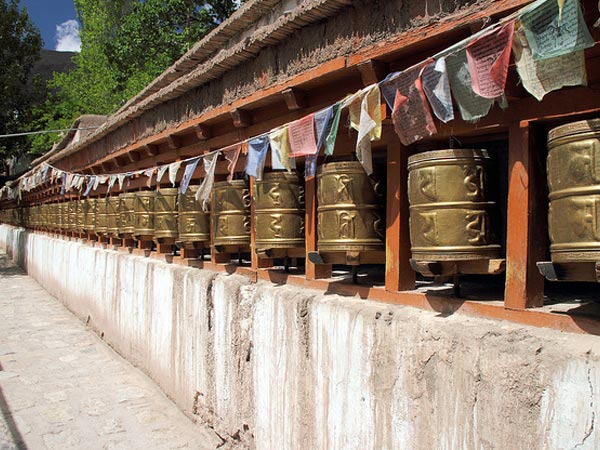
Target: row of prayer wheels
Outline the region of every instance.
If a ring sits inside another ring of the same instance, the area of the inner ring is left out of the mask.
[[[133,238],[161,242],[206,243],[211,240],[215,251],[228,253],[250,251],[250,206],[254,204],[255,252],[264,257],[287,256],[292,249],[304,255],[304,189],[300,178],[295,174],[272,172],[256,183],[252,199],[246,180],[214,183],[210,213],[203,211],[195,197],[197,186],[191,186],[186,194],[179,194],[176,189],[157,189],[101,198],[40,205],[1,212],[0,221],[52,230],[95,233],[100,236]],[[495,162],[487,151],[480,149],[446,149],[419,153],[410,157],[408,163],[408,192],[410,211],[411,264],[415,270],[429,276],[476,273],[499,273],[505,269],[500,233],[501,221],[496,197],[497,185],[490,181]],[[566,124],[551,130],[548,137],[547,171],[549,191],[549,228],[551,264],[600,263],[600,119]],[[317,218],[318,251],[313,262],[357,264],[367,260],[364,255],[384,255],[385,241],[384,197],[376,177],[367,176],[358,162],[333,162],[319,167],[317,194],[318,199]],[[384,263],[385,259],[377,257],[374,262]],[[334,255],[346,255],[341,260]]]

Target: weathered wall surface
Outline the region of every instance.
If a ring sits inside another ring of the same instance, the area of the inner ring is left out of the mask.
[[[281,42],[266,47],[253,59],[237,65],[218,78],[189,91],[177,98],[165,102],[140,115],[94,144],[97,158],[112,153],[134,142],[197,117],[211,110],[277,84],[335,58],[350,55],[368,46],[408,31],[447,19],[453,14],[469,11],[474,12],[487,8],[495,0],[438,0],[416,1],[359,0],[329,19],[302,28]],[[245,42],[249,45],[256,40],[261,40],[275,25],[276,19],[297,7],[311,5],[312,0],[284,0],[274,8],[272,15],[267,15],[248,31],[233,38],[220,52],[234,54],[236,45]]]
[[[91,247],[0,225],[0,246],[27,268],[28,272],[129,360],[148,373],[183,410],[206,421],[235,448],[324,450],[405,449],[600,449],[600,339],[457,315],[445,317],[410,308],[369,302],[261,282],[254,285],[244,278],[163,264],[158,261]]]

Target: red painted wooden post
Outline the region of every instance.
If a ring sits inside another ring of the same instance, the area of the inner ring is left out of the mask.
[[[407,179],[408,173],[407,168],[408,152],[406,148],[402,146],[397,138],[387,146],[387,188],[386,211],[386,265],[385,286],[387,291],[395,291],[410,290],[415,288],[415,273],[412,269],[409,261],[411,254],[410,250],[409,223],[409,212],[407,190]]]
[[[507,259],[505,295],[505,308],[520,309],[543,306],[544,280],[536,266],[536,262],[543,259],[545,255],[546,236],[545,217],[545,208],[537,207],[544,200],[543,180],[536,176],[534,152],[537,150],[532,146],[530,123],[526,120],[509,124],[509,171],[506,255]]]
[[[306,208],[305,213],[305,237],[306,253],[317,250],[317,242],[318,238],[317,231],[317,181],[316,176],[307,178],[305,182],[305,191],[306,199],[305,204]],[[306,277],[309,281],[321,278],[327,278],[331,277],[332,267],[330,264],[320,264],[316,265],[309,261],[308,256],[306,259]]]

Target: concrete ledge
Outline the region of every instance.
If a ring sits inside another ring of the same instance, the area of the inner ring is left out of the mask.
[[[227,441],[228,448],[285,449],[538,449],[600,449],[600,434],[596,422],[600,415],[600,338],[525,327],[509,323],[454,315],[443,317],[427,311],[348,298],[264,282],[252,283],[243,277],[165,264],[156,260],[88,246],[0,224],[0,249],[7,251],[35,279],[135,365],[146,371],[186,413],[207,422]]]

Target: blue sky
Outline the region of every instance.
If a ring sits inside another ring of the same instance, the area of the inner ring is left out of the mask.
[[[26,6],[29,14],[32,20],[39,28],[44,42],[44,48],[54,50],[67,50],[72,51],[77,49],[78,43],[78,25],[75,20],[76,16],[73,0],[20,0],[21,6]],[[57,35],[57,27],[59,27],[59,31]]]

